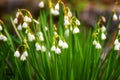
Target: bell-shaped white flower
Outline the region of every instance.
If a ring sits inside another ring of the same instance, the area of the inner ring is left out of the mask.
[[[96,44],[96,49],[101,49],[101,46],[99,42]]]
[[[70,24],[69,20],[65,19],[67,20],[64,20],[64,25],[66,26],[70,25]]]
[[[35,40],[35,36],[31,33],[29,31],[28,35],[28,39],[30,42],[34,40]]]
[[[43,7],[45,6],[43,1],[39,2],[38,6],[41,8],[45,8]]]
[[[57,54],[60,54],[61,52],[61,50],[58,46],[55,50],[56,55]]]
[[[58,46],[61,47],[63,46],[63,41],[60,39],[58,43]]]
[[[65,42],[63,42],[62,48],[64,49],[68,48],[68,44]]]
[[[17,12],[16,14],[16,18],[18,18],[20,14],[20,12]]]
[[[16,17],[14,20],[14,24],[18,24],[18,19]]]
[[[72,15],[71,11],[68,11],[68,17],[72,17]]]
[[[40,41],[44,41],[43,33],[41,32],[39,32],[38,35]]]
[[[18,58],[20,57],[20,53],[17,49],[17,51],[15,51],[14,56]]]
[[[117,17],[116,13],[113,14],[113,19],[114,21],[118,20],[118,15]]]
[[[5,35],[1,34],[0,35],[0,40],[3,40],[3,36]]]
[[[104,32],[106,31],[106,27],[104,25],[101,27],[101,31]]]
[[[1,24],[0,27],[0,31],[4,30],[3,29]]]
[[[96,45],[97,43],[97,41],[95,39],[93,42],[93,45]]]
[[[28,52],[26,50],[25,52],[24,50],[23,55],[28,56]]]
[[[52,15],[58,16],[59,15],[59,11],[58,10],[54,10],[54,14]]]
[[[26,57],[23,53],[20,58],[21,61],[25,61],[26,59]]]
[[[73,34],[76,34],[80,32],[79,28],[77,27],[76,26],[73,30]]]
[[[27,28],[28,26],[28,25],[25,21],[22,26],[23,28]]]
[[[55,51],[56,50],[56,46],[54,44],[51,48],[51,51]]]
[[[32,21],[30,17],[26,16],[24,18],[25,23],[26,22],[31,22]]]
[[[35,43],[36,51],[40,51],[41,49],[41,45],[39,43]]]
[[[59,4],[58,2],[55,6],[55,9],[58,10],[59,10]]]
[[[106,35],[103,33],[102,32],[101,39],[104,40],[106,39]]]
[[[65,32],[65,36],[68,37],[69,37],[69,29],[66,29]]]
[[[22,25],[20,23],[17,28],[18,30],[22,30]]]
[[[43,44],[41,47],[41,52],[45,52],[46,50],[46,48]]]
[[[119,44],[119,40],[117,38],[116,40],[115,38],[114,45],[118,45]]]
[[[3,41],[7,41],[8,40],[6,36],[3,35]]]
[[[120,45],[115,45],[114,48],[114,50],[118,50],[116,51],[120,50]]]
[[[80,23],[80,22],[77,18],[75,22],[77,26],[78,25],[79,27]]]

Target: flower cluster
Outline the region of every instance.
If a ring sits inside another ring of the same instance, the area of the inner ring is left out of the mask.
[[[3,29],[2,25],[0,23],[0,41],[7,41],[7,37],[2,33]]]
[[[100,42],[106,39],[106,28],[102,23],[101,25],[101,21],[106,22],[106,21],[105,17],[101,16],[101,18],[100,18],[96,27],[97,27],[94,32],[93,34],[94,40],[93,41],[93,45],[95,45],[96,49],[100,49],[101,47],[101,46]],[[99,38],[99,36],[100,36],[100,37]]]
[[[118,33],[116,34],[116,38],[114,42],[114,50],[115,50],[119,51],[120,49],[120,23],[118,26]]]
[[[20,11],[19,10],[16,14],[16,19],[15,17],[14,22],[16,25],[18,30],[22,30],[24,27],[24,29],[28,28],[30,22],[32,22],[32,19],[27,15],[24,16],[22,12]]]
[[[55,52],[56,54],[60,54],[61,53],[61,49],[67,49],[68,47],[68,46],[67,42],[62,40],[60,36],[59,38],[59,36],[56,31],[55,33],[54,31],[54,39],[53,44],[51,48],[51,51]],[[58,40],[59,39],[59,42]]]
[[[72,34],[76,34],[80,32],[79,28],[77,27],[80,25],[80,21],[72,15],[72,13],[69,9],[68,7],[65,11],[64,20],[64,25],[66,29],[65,34],[66,36],[70,36],[67,34],[69,34],[69,30],[70,30],[74,33]]]
[[[58,16],[59,14],[59,2],[54,6],[56,7],[52,7],[50,8],[51,14],[53,14],[54,16]]]
[[[26,49],[22,54],[22,56],[20,52],[21,51],[16,50],[14,54],[15,57],[19,58],[19,56],[21,61],[25,61],[27,56],[28,56],[28,53]]]

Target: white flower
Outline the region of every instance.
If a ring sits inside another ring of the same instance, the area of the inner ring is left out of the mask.
[[[60,54],[61,53],[61,49],[57,47],[55,50],[56,55],[57,54]]]
[[[56,16],[59,15],[59,11],[58,10],[54,10],[54,14],[52,14]]]
[[[55,51],[56,50],[56,46],[54,44],[51,48],[51,51]]]
[[[65,36],[68,37],[69,35],[69,29],[66,29],[65,32]]]
[[[15,25],[16,24],[18,24],[18,19],[16,17],[14,20]]]
[[[119,43],[118,39],[115,39],[114,43],[115,45],[118,44],[119,44]]]
[[[68,19],[67,19],[65,20],[64,21],[64,25],[66,26],[70,25],[70,23]]]
[[[41,47],[41,51],[44,52],[46,51],[46,48],[43,44]]]
[[[106,31],[106,27],[103,25],[101,28],[102,32],[105,32]]]
[[[56,36],[57,38],[58,35],[56,31],[54,32],[54,36]]]
[[[17,19],[20,14],[20,12],[17,12],[16,15]]]
[[[28,56],[28,52],[26,50],[25,52],[24,50],[23,55]]]
[[[120,44],[119,46],[118,44],[114,46],[114,50],[120,50]]]
[[[62,47],[63,49],[68,48],[68,44],[65,42],[64,41]]]
[[[120,35],[120,29],[118,32],[118,35]]]
[[[24,51],[20,58],[20,60],[25,61],[27,56],[28,56],[28,52],[26,51]]]
[[[80,25],[80,21],[78,20],[75,21],[76,25],[80,26],[78,25]]]
[[[4,35],[0,34],[0,40],[3,40],[3,36]]]
[[[25,21],[22,26],[23,28],[27,28],[28,26],[28,25]]]
[[[116,14],[114,12],[113,17],[114,22],[115,21],[119,19],[118,18]]]
[[[41,1],[38,6],[41,8],[44,8],[44,3],[45,2]]]
[[[97,41],[95,39],[93,42],[93,45],[96,45],[97,43]]]
[[[68,11],[68,17],[72,17],[72,15],[71,11]]]
[[[96,45],[96,49],[100,49],[101,47],[100,43],[98,42]]]
[[[7,41],[7,37],[3,35],[3,41]]]
[[[45,27],[45,31],[48,31],[48,27]]]
[[[58,2],[55,6],[55,9],[58,10],[59,10],[59,4]]]
[[[104,40],[106,39],[106,35],[103,33],[102,32],[101,39]]]
[[[19,56],[20,58],[20,52],[19,51],[15,51],[14,56],[18,58]]]
[[[41,32],[39,32],[38,36],[40,41],[44,41],[43,33]]]
[[[41,49],[41,45],[40,47],[39,43],[35,43],[36,51],[42,50]]]
[[[31,22],[32,21],[31,18],[30,18],[27,16],[25,16],[24,19],[25,22]]]
[[[61,40],[59,40],[58,45],[60,47],[64,46],[63,45],[63,41]]]
[[[0,31],[4,30],[3,29],[1,25],[0,26]]]
[[[23,53],[20,58],[21,61],[25,61],[26,59],[26,57]]]
[[[77,27],[76,26],[73,30],[73,34],[76,34],[80,32],[79,28]]]
[[[29,32],[28,35],[28,39],[30,42],[34,40],[35,40],[35,36]]]
[[[17,28],[18,30],[22,30],[22,25],[20,23]]]

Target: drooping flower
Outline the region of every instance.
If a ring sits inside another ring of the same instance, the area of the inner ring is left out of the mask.
[[[63,42],[62,48],[64,49],[68,48],[68,44],[65,42]]]
[[[96,45],[97,43],[97,41],[95,39],[93,42],[93,45]]]
[[[25,23],[26,22],[31,22],[32,21],[30,17],[26,16],[24,18]]]
[[[65,36],[68,37],[69,35],[69,29],[66,29],[65,32]]]
[[[58,43],[58,46],[61,47],[63,46],[63,41],[60,39]]]
[[[118,18],[115,12],[113,15],[113,19],[114,21],[118,20]]]
[[[35,43],[36,51],[40,51],[41,49],[41,45],[39,43]]]
[[[20,53],[17,49],[17,51],[15,51],[14,56],[18,58],[20,57]]]
[[[41,32],[39,32],[38,35],[40,41],[44,41],[43,33]]]
[[[28,52],[26,51],[24,51],[20,58],[21,61],[25,61],[27,56],[28,56]]]
[[[104,40],[106,39],[106,35],[103,33],[102,32],[101,39]]]
[[[27,28],[28,26],[28,25],[25,21],[22,26],[23,28]]]
[[[18,24],[18,19],[16,17],[14,20],[15,25],[16,24]]]
[[[43,44],[41,47],[41,52],[45,52],[46,50],[46,48]]]
[[[22,25],[20,23],[17,28],[18,30],[22,30]]]
[[[79,28],[77,27],[76,26],[73,30],[73,34],[76,34],[80,32]]]
[[[101,31],[104,32],[106,31],[106,27],[104,25],[101,27]]]
[[[77,26],[78,25],[79,27],[80,23],[80,22],[77,18],[75,22]]]
[[[8,40],[6,36],[3,35],[3,41],[7,41]]]
[[[30,42],[34,40],[35,40],[35,36],[31,33],[29,31],[28,35],[28,39]]]
[[[55,50],[56,55],[57,54],[60,54],[61,52],[61,50],[58,46]]]
[[[55,6],[55,9],[58,10],[59,10],[59,4],[58,2]]]
[[[101,46],[99,42],[97,42],[96,47],[96,49],[101,49]]]
[[[43,1],[39,2],[38,6],[41,8],[45,8],[43,7],[45,6]]]
[[[51,51],[55,51],[56,50],[56,46],[54,44],[51,48]]]
[[[4,30],[3,29],[1,25],[0,26],[0,31]]]

